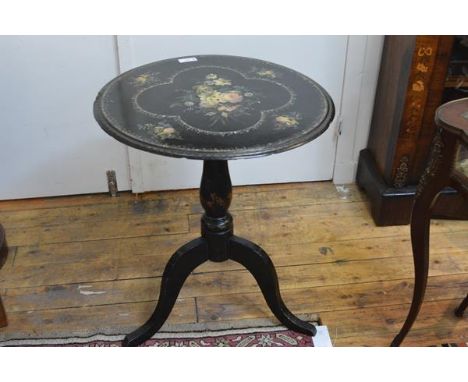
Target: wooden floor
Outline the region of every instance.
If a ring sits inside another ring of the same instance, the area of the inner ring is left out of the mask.
[[[5,227],[10,253],[0,273],[0,290],[9,320],[9,326],[0,330],[0,338],[105,332],[114,327],[129,331],[143,323],[152,311],[158,294],[160,279],[166,261],[179,246],[198,236],[201,211],[196,190],[152,193],[136,196],[127,192],[114,199],[104,194],[0,202],[0,221]],[[235,220],[235,232],[261,245],[271,256],[277,269],[284,300],[294,313],[317,313],[328,328],[335,346],[387,346],[400,327],[406,315],[411,297],[413,270],[408,226],[376,227],[371,219],[366,198],[356,187],[338,190],[329,182],[241,187],[235,188],[231,211]],[[468,318],[457,319],[452,312],[468,291],[468,222],[437,220],[432,223],[430,276],[426,299],[418,320],[404,345],[422,345],[468,341]],[[170,318],[170,324],[272,317],[252,276],[234,262],[202,264],[188,279]]]

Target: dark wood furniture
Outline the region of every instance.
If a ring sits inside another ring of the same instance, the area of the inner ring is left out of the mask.
[[[415,271],[415,284],[413,298],[409,313],[400,332],[392,342],[392,346],[399,346],[402,342],[416,319],[424,297],[427,281],[429,265],[429,240],[430,222],[435,201],[444,188],[450,186],[459,192],[463,198],[465,204],[468,204],[468,97],[460,100],[452,101],[441,106],[437,110],[435,119],[437,126],[436,134],[432,146],[429,162],[420,180],[416,194],[411,219],[411,234]],[[468,302],[468,295],[456,311],[456,316],[462,316]]]
[[[417,185],[427,162],[431,142],[435,133],[434,115],[436,108],[444,102],[468,96],[468,36],[386,36],[384,44],[380,72],[369,139],[367,148],[361,152],[357,174],[357,182],[366,192],[370,199],[372,216],[377,226],[408,224]],[[454,189],[446,188],[434,209],[434,217],[468,218],[468,209]]]
[[[178,249],[168,262],[163,274],[159,299],[153,314],[143,326],[126,336],[123,346],[137,346],[157,332],[167,319],[186,278],[199,265],[209,260],[219,262],[230,259],[240,263],[253,274],[273,314],[288,328],[314,336],[317,330],[313,325],[297,318],[288,310],[281,298],[276,271],[268,255],[258,246],[233,234],[233,220],[228,211],[233,196],[227,160],[266,155],[289,150],[314,139],[325,131],[334,117],[334,105],[326,91],[311,79],[293,70],[264,61],[232,56],[197,56],[156,62],[126,72],[109,83],[99,93],[94,105],[94,114],[101,127],[119,141],[139,149],[162,155],[203,160],[204,164],[200,190],[200,199],[205,212],[201,220],[201,236]]]
[[[0,225],[0,269],[6,259],[8,250],[5,238],[5,234],[2,225]],[[7,320],[5,311],[0,295],[0,327],[8,326],[7,325]]]

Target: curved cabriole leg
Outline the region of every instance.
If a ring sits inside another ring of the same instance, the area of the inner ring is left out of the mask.
[[[148,339],[157,332],[167,319],[174,305],[185,280],[194,269],[208,259],[208,254],[206,242],[204,238],[198,238],[181,247],[170,259],[165,268],[162,278],[159,299],[156,307],[152,315],[145,324],[125,337],[122,346],[138,346]]]
[[[431,193],[428,189],[421,197],[416,200],[413,209],[411,221],[411,237],[413,252],[413,257],[415,272],[415,280],[412,303],[408,315],[404,324],[399,333],[392,342],[391,346],[399,346],[407,335],[413,324],[420,310],[426,289],[429,265],[429,251],[430,217],[430,207],[440,190],[433,189]]]
[[[5,238],[4,230],[1,224],[0,225],[0,269],[6,260],[8,253],[8,249],[7,244]],[[1,295],[0,298],[0,328],[7,326],[7,320],[5,310],[2,302]]]
[[[255,278],[260,288],[269,307],[279,321],[289,329],[305,334],[314,336],[316,332],[315,326],[294,316],[286,307],[281,297],[279,287],[277,275],[271,259],[260,247],[249,241],[235,236],[230,238],[229,253],[228,257],[244,266]]]
[[[457,190],[464,198],[466,203],[467,201],[468,203],[468,189],[466,185],[462,184],[458,178],[454,179],[452,179],[452,183],[451,186]],[[457,308],[455,311],[455,315],[458,317],[462,318],[464,314],[464,312],[468,306],[468,294],[465,298]]]
[[[464,312],[468,306],[468,294],[459,306],[455,311],[455,315],[460,318],[463,317],[464,313]]]
[[[431,155],[427,168],[421,178],[416,195],[411,217],[411,237],[415,275],[415,282],[412,301],[409,313],[402,328],[391,344],[391,346],[399,346],[407,335],[417,317],[423,301],[427,283],[429,264],[429,255],[430,223],[432,207],[443,188],[450,184],[450,172],[453,159],[455,140],[449,136],[444,135],[439,129],[434,140]]]

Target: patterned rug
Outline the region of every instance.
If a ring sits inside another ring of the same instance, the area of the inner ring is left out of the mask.
[[[318,347],[333,346],[326,326],[321,325],[316,321],[308,320],[317,326],[317,334],[313,337],[298,333],[281,326],[274,325],[271,320],[240,320],[235,322],[175,325],[167,325],[159,332],[140,346],[147,347]],[[95,334],[90,336],[51,338],[19,338],[0,341],[0,346],[9,346],[86,347],[120,347],[124,334]]]

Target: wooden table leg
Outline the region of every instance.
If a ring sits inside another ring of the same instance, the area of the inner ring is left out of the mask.
[[[464,316],[463,315],[465,311],[468,306],[468,294],[459,306],[455,311],[455,315],[460,318]]]
[[[7,254],[8,250],[5,238],[4,230],[2,226],[0,224],[0,267],[2,266],[4,259],[6,259]],[[5,311],[0,295],[0,328],[6,326],[7,326],[7,320]]]
[[[441,190],[450,184],[450,174],[454,156],[456,141],[451,135],[439,130],[434,140],[432,148],[431,157],[419,184],[412,212],[411,221],[411,237],[415,275],[415,282],[412,301],[409,313],[402,328],[391,344],[391,346],[399,346],[407,335],[417,317],[423,301],[427,283],[429,264],[429,257],[430,223],[432,208]]]
[[[7,321],[6,314],[2,303],[1,296],[0,298],[0,328],[3,327],[7,326]]]

